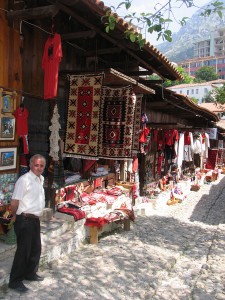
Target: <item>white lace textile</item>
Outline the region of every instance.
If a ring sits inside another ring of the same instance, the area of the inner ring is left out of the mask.
[[[59,116],[58,110],[57,103],[54,108],[53,115],[51,121],[52,126],[49,126],[49,130],[51,131],[50,139],[49,137],[50,143],[50,151],[49,155],[53,158],[54,161],[58,161],[59,159],[59,154],[58,156],[59,150],[59,142],[60,138],[59,134],[59,130],[61,127],[60,123],[59,122],[60,114]]]

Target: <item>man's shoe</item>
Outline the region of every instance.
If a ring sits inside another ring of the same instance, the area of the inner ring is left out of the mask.
[[[25,279],[29,281],[43,281],[44,279],[45,278],[36,274],[34,276],[30,277],[26,277]]]
[[[9,283],[8,287],[11,289],[12,289],[18,292],[24,293],[28,291],[29,290],[21,281],[20,283],[14,284]]]

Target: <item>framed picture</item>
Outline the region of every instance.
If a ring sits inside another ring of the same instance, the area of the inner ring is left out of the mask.
[[[3,114],[8,113],[12,114],[14,112],[16,103],[16,93],[14,92],[9,92],[3,91],[2,88],[0,92],[1,96],[1,113]]]
[[[0,140],[14,140],[15,132],[15,118],[11,117],[2,117],[0,120],[1,120],[0,125]]]
[[[3,95],[2,100],[3,101],[2,108],[2,112],[5,113],[12,113],[14,110],[14,99],[12,95]]]
[[[14,169],[16,168],[17,154],[17,148],[15,147],[11,148],[0,148],[0,171],[5,170]]]

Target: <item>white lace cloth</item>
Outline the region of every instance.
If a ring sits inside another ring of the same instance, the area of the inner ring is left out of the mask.
[[[52,115],[51,124],[53,125],[49,126],[49,130],[51,131],[50,139],[49,137],[50,143],[50,151],[49,155],[53,158],[54,161],[58,161],[59,159],[59,142],[60,138],[59,134],[59,130],[61,127],[60,123],[59,125],[59,120],[60,116],[58,112],[58,110],[57,103],[54,108],[53,117]]]

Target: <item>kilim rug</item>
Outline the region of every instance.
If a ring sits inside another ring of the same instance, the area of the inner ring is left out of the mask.
[[[136,94],[136,101],[134,114],[133,129],[134,132],[133,137],[133,145],[132,149],[133,151],[133,155],[138,154],[136,153],[140,150],[139,143],[139,137],[140,129],[141,119],[142,103],[142,99],[143,95],[142,94],[138,94],[137,96]]]
[[[98,154],[99,120],[100,106],[100,100],[102,83],[103,75],[78,76],[72,75],[70,78],[70,88],[68,108],[67,121],[66,137],[64,153],[68,156],[72,156],[82,158],[96,158]]]
[[[134,112],[136,100],[136,97],[131,86],[120,88],[110,88],[104,86],[102,89],[101,103],[100,124],[99,156],[103,158],[116,159],[125,159],[132,158],[133,136],[133,130]]]

